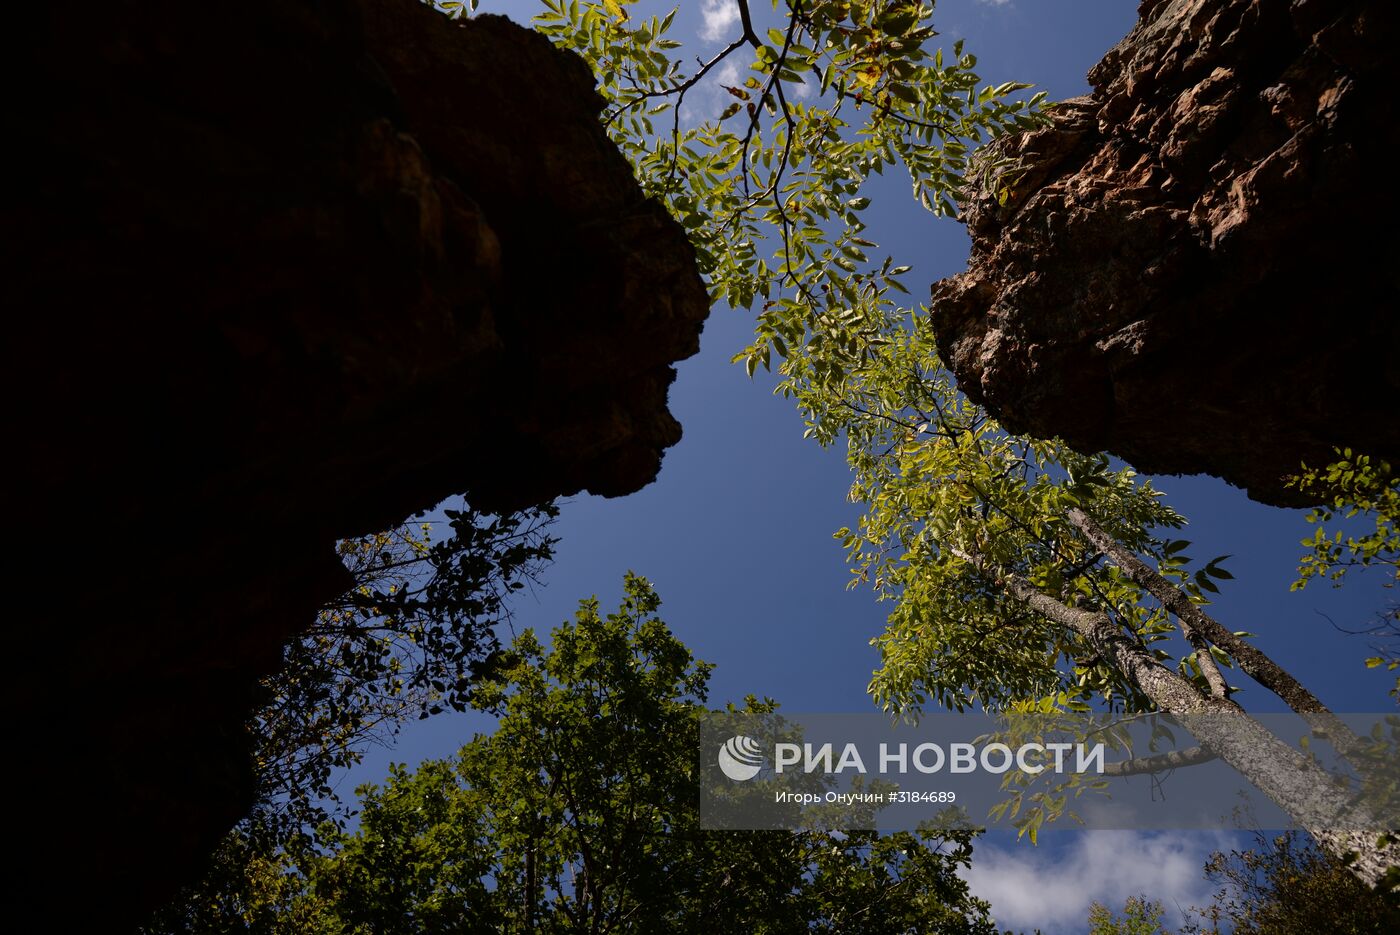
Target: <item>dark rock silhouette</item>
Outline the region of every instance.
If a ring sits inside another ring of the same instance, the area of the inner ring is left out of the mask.
[[[1090,72],[1094,94],[1060,105],[1054,127],[1007,140],[994,150],[1013,159],[1011,195],[1004,206],[982,190],[964,208],[974,245],[968,271],[934,285],[931,307],[940,350],[965,391],[1015,431],[1062,438],[1081,450],[1111,450],[1147,473],[1215,473],[1269,504],[1296,503],[1297,495],[1280,484],[1301,462],[1328,463],[1333,446],[1349,446],[1394,460],[1400,456],[1400,421],[1394,417],[1400,382],[1400,280],[1397,276],[1396,187],[1390,182],[1400,138],[1394,83],[1397,7],[1382,0],[1146,0],[1137,27]]]
[[[45,740],[26,756],[23,858],[38,883],[81,895],[49,909],[86,930],[126,929],[200,873],[204,857],[250,804],[253,777],[243,728],[257,679],[278,661],[279,647],[348,583],[332,547],[337,538],[374,531],[460,491],[482,508],[509,509],[584,490],[619,496],[649,483],[681,429],[665,408],[673,362],[695,353],[708,301],[684,233],[641,189],[597,122],[601,106],[585,63],[501,17],[457,25],[416,0],[249,0],[232,7],[170,0],[114,1],[74,10],[45,5],[20,14],[10,66],[24,76],[3,217],[16,483],[11,489],[22,586],[43,612],[15,620],[30,647],[13,688],[19,723]]]

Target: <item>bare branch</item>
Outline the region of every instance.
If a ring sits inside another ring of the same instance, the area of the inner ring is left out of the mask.
[[[1188,748],[1145,757],[1137,757],[1122,761],[1106,763],[1102,775],[1117,777],[1156,773],[1181,767],[1188,767],[1217,759],[1215,754],[1198,745]]]
[[[748,0],[736,0],[738,5],[743,33],[741,38],[746,41],[755,48],[759,48],[762,44],[753,27],[749,9]],[[795,3],[792,8],[791,14],[793,21],[798,17],[800,3]]]

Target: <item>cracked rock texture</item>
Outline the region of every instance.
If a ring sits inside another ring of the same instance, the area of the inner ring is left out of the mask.
[[[204,856],[250,804],[253,778],[242,728],[258,678],[277,662],[280,646],[348,583],[332,548],[337,538],[379,530],[458,491],[487,508],[512,508],[583,490],[619,496],[649,483],[681,429],[665,406],[675,361],[695,353],[708,302],[683,230],[641,193],[627,164],[598,126],[601,103],[584,62],[500,17],[455,24],[415,0],[247,0],[232,7],[175,0],[114,0],[76,10],[33,4],[18,16],[8,67],[24,78],[10,115],[16,135],[8,194],[1,207],[9,354],[12,547],[23,556],[9,578],[37,611],[12,618],[11,713],[24,732],[19,853],[33,895],[61,889],[67,900],[44,910],[91,930],[127,929],[201,870]]]
[[[1399,459],[1400,305],[1395,164],[1400,145],[1396,90],[1397,5],[1386,0],[1145,0],[1137,27],[1089,73],[1093,94],[1058,106],[1053,127],[1001,141],[991,152],[1008,159],[1009,194],[1003,206],[987,191],[975,192],[964,208],[973,243],[968,271],[933,285],[932,319],[941,352],[965,391],[1014,431],[1061,437],[1081,450],[1109,450],[1149,473],[1213,473],[1273,505],[1298,502],[1280,481],[1303,461],[1325,463],[1335,445]]]

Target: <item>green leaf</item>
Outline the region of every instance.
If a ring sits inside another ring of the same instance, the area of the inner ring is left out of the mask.
[[[902,83],[896,82],[891,82],[887,87],[888,91],[897,98],[911,104],[918,104],[920,99],[918,93],[912,88]]]

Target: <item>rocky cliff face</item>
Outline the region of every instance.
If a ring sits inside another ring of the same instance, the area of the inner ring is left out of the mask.
[[[1400,383],[1400,280],[1397,276],[1396,187],[1390,181],[1400,144],[1393,63],[1399,36],[1395,4],[1379,0],[1144,0],[1137,27],[1090,72],[1094,94],[1059,106],[1054,127],[1003,142],[994,152],[1009,159],[1012,185],[1005,205],[979,191],[965,208],[974,246],[967,272],[934,285],[932,307],[940,348],[964,390],[1016,431],[1061,437],[1080,449],[1113,451],[1146,472],[1216,474],[1270,504],[1294,502],[1279,481],[1303,460],[1325,464],[1334,444],[1400,457],[1400,422],[1393,414]]]
[[[180,0],[111,1],[70,14],[50,5],[22,15],[9,65],[24,76],[9,194],[0,207],[8,242],[3,261],[11,354],[12,544],[26,556],[13,576],[41,612],[17,618],[13,716],[37,737],[21,797],[40,828],[20,846],[36,876],[82,898],[60,908],[120,929],[200,872],[201,860],[249,804],[252,777],[241,729],[257,678],[276,662],[280,646],[347,584],[332,547],[338,537],[374,531],[460,491],[480,507],[511,508],[583,490],[618,496],[648,483],[681,430],[665,408],[673,362],[695,353],[708,302],[683,231],[639,192],[628,166],[597,125],[601,106],[584,63],[500,17],[456,25],[415,0],[249,0],[231,8]]]

